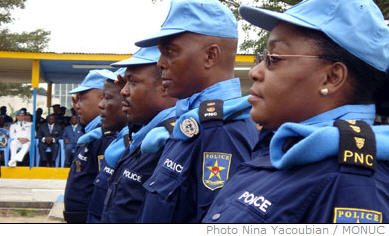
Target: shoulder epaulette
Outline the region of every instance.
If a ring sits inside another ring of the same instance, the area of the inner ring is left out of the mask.
[[[219,120],[223,120],[223,100],[209,100],[201,103],[199,107],[199,111],[198,116],[199,114],[199,120],[201,123],[209,121]]]
[[[162,122],[161,122],[159,126],[162,126],[166,128],[170,135],[172,133],[175,125],[176,120],[177,119],[173,117],[171,118],[166,120]]]
[[[343,165],[356,166],[370,169],[374,171],[376,167],[376,142],[374,133],[371,127],[367,123],[363,121],[347,120],[336,120],[334,124],[339,130],[340,137],[339,146],[338,159],[339,163]]]

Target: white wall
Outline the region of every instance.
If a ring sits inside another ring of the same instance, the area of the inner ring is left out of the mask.
[[[3,105],[7,107],[7,114],[15,118],[14,114],[20,109],[24,107],[27,108],[27,112],[33,114],[33,98],[29,99],[23,99],[19,97],[15,96],[1,96],[0,99],[0,106],[4,106]],[[46,96],[38,95],[37,96],[37,101],[36,108],[42,108],[43,110],[43,114],[44,118],[48,113],[48,110],[46,106],[46,102],[47,100]],[[59,99],[52,97],[52,104],[58,104],[60,103]],[[51,112],[52,114],[53,110],[51,107]]]

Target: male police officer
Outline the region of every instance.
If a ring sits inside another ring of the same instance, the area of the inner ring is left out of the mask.
[[[103,132],[98,128],[101,124],[101,119],[99,115],[100,111],[98,105],[103,96],[103,87],[106,79],[110,77],[115,78],[114,74],[107,70],[91,70],[82,82],[80,86],[70,92],[72,94],[79,94],[75,108],[80,117],[80,123],[85,125],[85,134],[79,138],[73,162],[72,163],[65,190],[64,205],[65,203],[64,218],[69,223],[85,223],[87,216],[87,210],[93,186],[93,182],[98,172],[99,164],[99,159],[103,158],[104,151],[114,138],[111,132]]]
[[[116,78],[112,76],[113,77],[108,77],[104,85],[103,97],[99,104],[100,113],[103,130],[109,130],[114,133],[115,138],[106,149],[104,152],[104,159],[99,159],[99,172],[94,182],[94,187],[91,196],[88,209],[87,223],[100,223],[104,200],[108,187],[108,179],[112,176],[114,164],[121,156],[124,151],[126,146],[125,144],[128,139],[128,134],[127,119],[125,114],[122,110],[121,102],[122,98],[120,95],[120,86],[114,82]],[[124,70],[118,70],[115,75],[123,72],[124,76]]]
[[[130,223],[135,221],[144,199],[145,190],[142,185],[152,174],[160,156],[162,147],[169,136],[168,130],[172,130],[175,116],[175,111],[174,106],[176,99],[169,96],[163,87],[159,69],[156,64],[160,56],[159,48],[155,47],[143,48],[136,52],[132,58],[113,64],[113,66],[128,67],[125,75],[126,83],[121,92],[125,99],[123,102],[123,110],[126,112],[128,120],[134,124],[143,127],[131,135],[131,143],[125,156],[118,162],[111,180],[103,211],[102,222],[119,223]]]
[[[167,17],[158,34],[153,37],[136,43],[137,46],[145,46],[158,45],[161,55],[158,64],[162,72],[162,84],[167,90],[169,95],[180,99],[176,105],[176,113],[177,119],[172,136],[167,142],[157,166],[153,174],[144,185],[147,191],[144,206],[138,222],[199,222],[203,217],[217,192],[222,188],[229,177],[236,169],[241,162],[249,160],[251,150],[257,138],[256,127],[249,117],[248,111],[250,107],[246,98],[241,98],[240,82],[238,78],[234,78],[234,65],[237,46],[238,33],[236,20],[230,11],[216,0],[191,0],[185,1],[173,0]]]

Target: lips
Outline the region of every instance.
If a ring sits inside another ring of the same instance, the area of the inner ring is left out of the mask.
[[[162,85],[165,89],[166,88],[170,85],[169,84],[173,83],[172,82],[172,80],[167,78],[162,78]]]
[[[251,87],[250,90],[250,95],[248,99],[248,102],[252,104],[258,101],[263,99],[263,97],[259,92],[255,92]]]
[[[122,112],[127,113],[131,110],[131,106],[127,100],[123,100],[121,103],[122,107]]]

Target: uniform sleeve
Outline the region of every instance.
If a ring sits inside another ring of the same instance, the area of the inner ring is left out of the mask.
[[[220,121],[211,122],[203,124],[204,129],[201,138],[201,148],[197,160],[199,160],[196,167],[198,196],[198,204],[203,215],[204,215],[209,207],[218,191],[223,188],[226,182],[237,170],[240,164],[251,159],[251,151],[255,143],[257,136],[257,132],[255,126],[250,121],[244,120],[239,120],[222,125]]]

